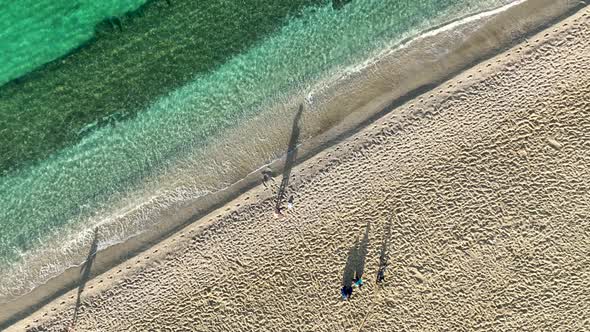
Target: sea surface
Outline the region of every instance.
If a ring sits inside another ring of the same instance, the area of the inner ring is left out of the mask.
[[[314,103],[314,89],[328,78],[355,66],[374,55],[439,25],[515,2],[511,0],[422,0],[280,1],[276,0],[228,1],[138,1],[0,0],[0,117],[0,303],[21,295],[83,260],[98,226],[100,250],[158,226],[162,217],[160,213],[226,187],[285,154],[292,117],[301,103],[307,113],[321,110]]]
[[[103,0],[99,1],[77,0],[46,1],[30,0],[22,0],[16,1],[0,0],[0,85],[29,72],[37,67],[62,56],[71,50],[76,48],[93,37],[97,24],[105,19],[119,16],[137,9],[147,0]]]

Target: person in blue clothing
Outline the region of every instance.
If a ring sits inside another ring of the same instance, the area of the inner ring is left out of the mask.
[[[353,280],[354,284],[352,285],[355,286],[359,287],[359,290],[363,285],[363,281],[361,276],[355,276],[355,278]]]

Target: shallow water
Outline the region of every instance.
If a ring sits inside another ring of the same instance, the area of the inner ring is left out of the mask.
[[[247,50],[270,34],[278,31],[289,19],[308,7],[321,4],[325,0],[300,0],[282,1],[250,0],[244,3],[221,0],[200,1],[184,0],[153,0],[134,11],[116,18],[112,17],[96,26],[96,35],[82,47],[0,87],[0,122],[3,128],[0,138],[0,176],[30,164],[44,160],[61,149],[75,144],[94,130],[131,118],[148,107],[154,100],[194,80],[196,76],[209,73],[233,57]],[[46,38],[47,33],[59,34],[61,30],[34,29],[22,36],[18,36],[18,29],[7,30],[0,39],[0,55],[5,54],[11,58],[0,62],[0,69],[11,70],[17,67],[13,62],[34,63],[36,54],[44,50],[48,53],[60,54],[69,51],[63,44],[75,41],[81,31],[88,32],[94,26],[92,21],[86,20],[64,28],[72,29],[57,43],[47,36],[48,44],[22,43],[15,47],[15,42]],[[93,5],[79,9],[94,17],[99,17]],[[55,7],[56,3],[45,0],[39,4],[46,3],[45,11]],[[18,20],[22,13],[10,16],[10,7],[3,15]]]
[[[356,0],[336,10],[330,2],[318,7],[308,7],[297,16],[291,17],[281,29],[204,75],[199,75],[183,86],[158,99],[135,117],[93,130],[76,144],[64,148],[38,163],[17,169],[0,179],[0,298],[19,295],[69,266],[82,260],[94,227],[101,226],[101,249],[157,225],[160,211],[226,187],[256,168],[277,158],[284,152],[289,133],[289,122],[299,103],[307,97],[306,111],[315,110],[312,87],[322,80],[359,63],[380,50],[432,27],[466,15],[512,2],[508,0],[486,1],[464,0],[404,0],[396,1]],[[260,123],[238,141],[227,141],[228,133],[239,131],[243,123]],[[311,132],[303,132],[302,137],[307,138]]]

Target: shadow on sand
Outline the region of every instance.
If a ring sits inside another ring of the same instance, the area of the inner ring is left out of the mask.
[[[348,290],[352,294],[352,285],[354,281],[361,279],[364,273],[365,262],[368,251],[369,238],[370,222],[369,222],[366,227],[364,235],[361,241],[359,243],[358,236],[353,247],[349,251],[347,261],[344,270],[342,284],[344,290]]]
[[[299,123],[301,116],[303,112],[303,105],[300,105],[298,110],[294,118],[292,127],[291,136],[288,144],[286,160],[285,162],[282,180],[280,185],[278,189],[276,201],[275,210],[280,213],[281,209],[281,205],[285,197],[285,192],[288,186],[290,178],[290,174],[296,160],[297,154],[297,145],[299,138],[300,132]]]
[[[389,257],[388,246],[389,248],[389,240],[391,236],[391,218],[386,225],[384,231],[384,236],[382,242],[379,259],[379,266],[376,278],[376,282],[379,284],[383,282],[385,277],[385,272],[388,265]]]
[[[90,248],[87,258],[81,269],[80,273],[81,275],[78,288],[77,297],[72,323],[72,328],[75,324],[77,319],[78,312],[81,304],[81,296],[86,284],[90,277],[92,265],[96,256],[97,249],[98,245],[98,228],[95,228],[94,233],[93,241]]]

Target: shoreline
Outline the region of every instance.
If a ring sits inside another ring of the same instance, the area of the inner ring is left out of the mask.
[[[298,150],[297,164],[309,159],[320,151],[336,144],[382,116],[390,112],[396,107],[430,90],[442,82],[458,74],[475,63],[491,57],[521,40],[523,36],[514,40],[513,31],[504,31],[492,22],[483,28],[480,34],[470,38],[475,40],[487,34],[495,36],[496,45],[485,45],[483,55],[468,47],[460,50],[459,55],[451,55],[449,60],[440,65],[450,69],[446,76],[442,68],[438,68],[438,78],[422,85],[420,80],[414,80],[414,87],[403,93],[397,91],[392,95],[391,91],[376,97],[372,96],[362,105],[351,105],[355,110],[338,126],[320,134],[302,145]],[[259,185],[259,177],[256,171],[231,186],[213,195],[203,198],[180,213],[170,217],[167,224],[158,229],[129,240],[123,243],[112,246],[98,253],[92,275],[97,275],[136,255],[157,243],[164,241],[185,227],[221,208],[244,193]],[[79,273],[79,268],[73,268],[45,284],[36,288],[30,293],[15,301],[1,305],[0,327],[5,327],[39,308],[75,286]],[[502,12],[496,20],[511,20],[520,15],[528,18],[529,30],[524,36],[534,34],[547,26],[572,14],[575,9],[561,13],[547,21],[547,16],[535,17],[527,17],[532,7],[541,6],[545,9],[560,6],[544,1],[530,1],[518,5],[514,12]],[[282,159],[272,164],[273,173],[280,174],[285,160]],[[318,113],[330,115],[325,121],[337,121],[337,112]],[[211,219],[198,224],[202,229],[215,222]],[[481,45],[482,41],[467,40],[464,45]],[[358,84],[358,80],[352,79],[349,84]],[[473,60],[466,62],[460,62],[466,58]],[[421,77],[423,81],[428,81],[429,77]],[[468,53],[470,57],[461,54]],[[519,26],[516,31],[523,28]],[[395,97],[395,93],[401,94]]]

